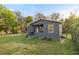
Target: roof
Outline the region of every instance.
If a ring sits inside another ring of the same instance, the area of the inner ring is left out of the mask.
[[[31,25],[35,23],[40,21],[44,21],[53,22],[61,24],[62,23],[58,21],[48,20],[38,20],[33,22],[29,25]]]

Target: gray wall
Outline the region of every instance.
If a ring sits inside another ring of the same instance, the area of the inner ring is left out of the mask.
[[[32,25],[43,24],[43,32],[40,33],[39,31],[38,33],[36,32],[34,30],[35,29],[35,26],[33,30],[34,31],[34,35],[35,36],[41,37],[45,37],[55,39],[60,39],[60,38],[62,34],[60,33],[63,32],[59,30],[61,30],[60,27],[61,29],[61,24],[60,24],[56,22],[43,21],[40,21],[35,23]],[[48,24],[53,24],[54,26],[54,32],[52,33],[48,33]],[[30,30],[30,29],[29,28],[29,30]]]

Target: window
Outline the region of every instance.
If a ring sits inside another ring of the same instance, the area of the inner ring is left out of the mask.
[[[39,27],[39,32],[43,32],[43,25],[42,23]]]
[[[54,25],[52,24],[48,24],[48,33],[53,33],[54,31]]]
[[[37,34],[39,32],[43,32],[43,24],[39,25],[38,26],[37,24],[36,29]]]

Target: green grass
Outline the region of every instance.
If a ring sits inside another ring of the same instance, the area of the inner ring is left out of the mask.
[[[72,50],[71,46],[73,46],[69,43],[71,43],[70,37],[69,39],[63,39],[65,40],[63,44],[61,43],[59,42],[61,41],[53,40],[49,41],[40,39],[41,38],[34,38],[36,37],[31,38],[27,38],[25,34],[21,34],[23,35],[0,35],[0,54],[3,55],[1,54],[6,55],[4,54],[9,55],[7,54],[12,55],[59,55],[72,54]]]

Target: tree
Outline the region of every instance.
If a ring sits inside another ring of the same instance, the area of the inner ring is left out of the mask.
[[[64,22],[63,29],[63,33],[66,34],[66,37],[68,33],[69,35],[70,30],[71,20],[66,18]]]
[[[72,24],[75,20],[75,14],[70,13],[70,15],[67,19],[66,17],[64,22],[63,29],[63,33],[66,34],[66,38],[67,36],[67,34],[71,34],[71,26]]]
[[[60,14],[58,13],[53,13],[50,15],[50,19],[55,20],[57,21],[60,17]]]
[[[14,12],[15,13],[17,18],[18,28],[19,28],[21,32],[23,32],[25,21],[24,22],[25,18],[26,17],[22,16],[22,14],[19,10]]]
[[[33,17],[31,16],[27,16],[25,19],[25,26],[26,26],[33,21]]]
[[[76,16],[73,20],[72,24],[70,28],[71,28],[71,33],[72,41],[71,39],[72,43],[72,47],[74,52],[74,54],[79,54],[79,15],[77,18]]]
[[[22,17],[22,13],[18,10],[13,12],[15,13],[15,14],[17,18],[17,21],[22,21],[23,20]]]
[[[8,9],[2,5],[0,5],[0,20],[2,20],[1,24],[2,23],[2,25],[1,25],[0,26],[2,26],[3,30],[3,32],[4,30],[7,35],[8,30],[10,30],[15,26],[13,26],[16,21],[16,17],[14,13],[12,13],[14,12]]]
[[[33,20],[33,16],[27,16],[26,18],[25,16],[24,25],[24,30],[27,31],[27,27]]]
[[[72,23],[70,27],[71,29],[71,34],[75,32],[79,27],[79,16],[77,17],[75,17],[72,21]]]
[[[16,19],[19,25],[22,26],[24,18],[22,15],[22,13],[18,10],[19,11],[14,11],[15,15],[16,15]]]
[[[37,13],[35,16],[35,20],[45,20],[46,18],[46,16],[45,15],[41,13]]]

